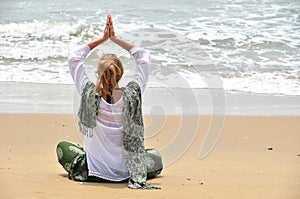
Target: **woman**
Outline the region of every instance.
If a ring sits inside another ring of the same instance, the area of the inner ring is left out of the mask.
[[[81,96],[81,101],[78,113],[78,122],[80,131],[84,134],[84,149],[78,145],[68,142],[60,142],[56,149],[59,162],[66,170],[70,179],[82,181],[100,181],[121,182],[128,179],[128,187],[136,189],[147,189],[160,188],[147,183],[145,178],[153,178],[160,174],[163,167],[161,157],[158,151],[154,149],[144,149],[144,140],[143,135],[144,131],[141,108],[141,94],[145,89],[150,70],[150,52],[138,48],[122,40],[115,35],[112,21],[112,17],[108,15],[105,29],[102,37],[91,42],[86,45],[79,46],[70,51],[68,57],[68,61],[71,74],[78,91]],[[96,84],[90,81],[83,66],[84,61],[89,52],[99,45],[109,39],[126,50],[132,55],[136,62],[136,68],[134,79],[125,87],[119,88],[118,83],[122,76],[124,69],[121,61],[115,54],[106,54],[101,57],[97,66],[97,74],[98,78]]]

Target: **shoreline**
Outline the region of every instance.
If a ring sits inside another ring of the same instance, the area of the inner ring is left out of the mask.
[[[284,116],[290,115],[295,116],[300,116],[300,96],[290,96],[278,95],[258,94],[243,92],[226,91],[219,89],[194,89],[172,88],[147,88],[143,94],[143,114],[154,115],[252,115],[273,116],[271,115]],[[76,114],[80,98],[75,89],[74,85],[46,84],[11,82],[0,82],[0,113],[33,113]]]

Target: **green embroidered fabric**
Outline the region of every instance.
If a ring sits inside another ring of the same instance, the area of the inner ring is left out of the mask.
[[[71,163],[70,166],[68,174],[68,178],[77,181],[86,181],[88,178],[87,168],[86,159],[86,154],[83,154],[76,156]]]
[[[59,162],[68,173],[68,178],[77,181],[85,181],[88,179],[86,159],[86,154],[81,146],[78,145],[73,143],[62,141],[57,146],[56,151],[58,159]]]
[[[141,91],[139,85],[134,81],[130,81],[126,87],[121,88],[123,91],[123,98],[124,102],[123,111],[124,119],[123,117],[124,127],[123,140],[124,150],[124,154],[126,165],[128,169],[130,178],[128,182],[128,187],[134,189],[160,189],[160,187],[155,186],[151,184],[146,183],[147,175],[147,164],[145,159],[144,136],[144,128],[142,115],[141,100]],[[96,95],[95,90],[95,84],[89,81],[86,85],[82,93],[80,107],[78,112],[79,122],[78,122],[81,133],[87,136],[92,136],[92,130],[96,125],[96,118],[98,111],[101,95]]]
[[[90,182],[91,178],[93,180],[95,179],[92,177],[88,176],[88,171],[86,157],[86,153],[80,145],[69,142],[63,141],[58,144],[56,149],[57,157],[59,162],[68,173],[68,177],[73,180],[78,181]],[[147,179],[155,178],[160,174],[163,168],[161,154],[155,149],[145,149],[145,156],[147,167]]]
[[[143,123],[142,112],[141,91],[139,85],[135,81],[131,81],[125,88],[122,88],[123,92],[124,108],[123,106],[124,122],[124,131],[123,136],[124,154],[127,167],[129,172],[130,178],[128,184],[128,188],[139,189],[158,189],[160,188],[150,184],[146,183],[147,175],[147,166],[145,161],[144,134],[144,127]]]
[[[96,125],[96,117],[98,113],[99,105],[101,98],[101,93],[97,94],[95,90],[95,85],[92,81],[88,81],[85,86],[82,93],[81,97],[80,106],[78,113],[78,119],[79,117],[78,123],[79,129],[82,134],[89,137],[92,137],[92,129],[97,126]]]

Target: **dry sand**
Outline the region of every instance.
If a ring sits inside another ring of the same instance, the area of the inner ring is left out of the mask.
[[[300,117],[270,117],[248,116],[226,116],[224,126],[219,140],[213,151],[204,159],[198,159],[199,150],[205,134],[210,126],[211,116],[199,116],[199,123],[197,134],[188,150],[178,159],[164,169],[161,176],[149,182],[161,186],[163,190],[131,190],[126,187],[126,183],[117,184],[101,183],[82,183],[69,180],[63,168],[57,163],[55,151],[55,147],[58,142],[64,140],[80,143],[74,124],[73,116],[65,114],[56,115],[52,114],[1,114],[0,119],[1,128],[0,161],[0,198],[88,198],[240,198],[289,198],[300,198]],[[173,139],[182,119],[178,116],[168,116],[158,134],[146,139],[146,146],[160,148],[166,145]],[[153,118],[145,117],[145,123],[149,126],[150,122],[161,121],[162,118],[151,116]],[[151,127],[145,130],[150,131]]]

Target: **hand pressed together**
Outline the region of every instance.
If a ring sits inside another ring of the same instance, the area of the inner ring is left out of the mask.
[[[115,37],[114,26],[113,28],[113,23],[111,15],[108,15],[107,18],[107,23],[109,31],[109,38],[112,39]]]
[[[104,30],[103,35],[102,37],[92,41],[88,43],[88,47],[89,46],[91,50],[95,48],[97,46],[103,43],[109,39],[110,39],[115,43],[122,47],[123,48],[128,51],[133,47],[134,47],[133,45],[121,39],[116,37],[114,30],[113,21],[112,22],[112,17],[111,15],[107,15],[106,25]]]

